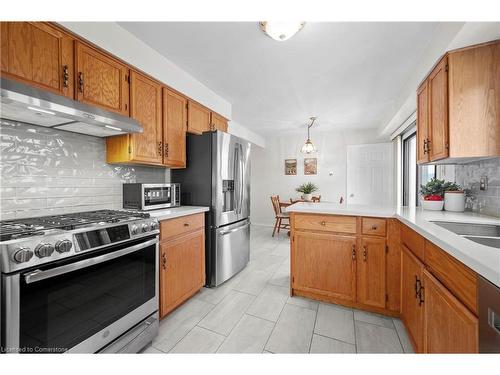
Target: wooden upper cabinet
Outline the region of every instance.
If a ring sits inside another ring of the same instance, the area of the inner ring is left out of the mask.
[[[201,135],[204,132],[211,130],[211,114],[210,110],[192,101],[188,101],[188,121],[187,132],[189,133]]]
[[[76,59],[75,63],[76,67],[76,96],[78,100],[89,104],[94,105],[128,116],[129,114],[129,70],[127,66],[107,55],[87,45],[77,41],[76,44]]]
[[[8,77],[72,98],[74,97],[74,67],[73,54],[74,42],[73,38],[47,23],[41,22],[1,22],[1,64],[2,74]]]
[[[478,353],[478,318],[475,316],[459,301],[435,278],[426,270],[423,270],[423,277],[424,333],[423,350],[426,353]]]
[[[428,79],[429,101],[429,136],[427,148],[429,155],[430,161],[436,161],[448,157],[448,148],[449,144],[448,131],[448,60],[446,55],[438,64],[431,73]]]
[[[214,112],[211,112],[211,130],[217,130],[225,132],[227,132],[228,128],[228,120]]]
[[[428,82],[424,81],[419,88],[417,92],[417,159],[417,163],[425,163],[429,162],[428,143],[427,144],[429,137],[428,133],[429,111],[428,100],[429,102],[428,89]]]
[[[449,88],[449,107],[450,157],[491,157],[500,156],[500,39],[495,42],[451,52],[448,57],[449,70],[448,74]]]
[[[139,162],[158,164],[162,164],[163,148],[162,137],[162,85],[134,71],[131,71],[130,110],[130,116],[139,122],[144,130],[142,133],[135,133],[130,135],[131,139],[131,160]]]
[[[184,168],[186,165],[186,138],[187,116],[187,98],[165,88],[163,88],[163,132],[164,154],[164,164],[172,168]]]
[[[361,240],[361,247],[358,252],[357,257],[357,282],[358,302],[376,307],[385,308],[386,300],[386,242],[385,238],[363,237]]]
[[[297,232],[293,235],[292,269],[292,288],[350,301],[356,301],[356,263],[355,259],[356,243],[356,237],[317,233]]]
[[[419,293],[422,282],[423,264],[404,246],[402,247],[401,270],[401,317],[404,322],[415,350],[417,352],[423,352],[423,325],[424,321],[423,304],[421,301]]]

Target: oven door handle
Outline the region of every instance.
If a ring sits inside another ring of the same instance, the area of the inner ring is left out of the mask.
[[[36,270],[28,274],[24,275],[25,281],[28,284],[47,279],[85,268],[110,260],[115,259],[127,254],[132,253],[158,243],[158,239],[154,238],[146,242],[129,247],[110,253],[62,266],[42,271],[43,270]]]

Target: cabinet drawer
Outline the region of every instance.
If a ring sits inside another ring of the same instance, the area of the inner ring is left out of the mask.
[[[401,242],[415,255],[421,260],[424,261],[424,255],[425,239],[416,232],[405,225],[401,225]]]
[[[356,233],[356,217],[348,216],[326,215],[295,214],[294,221],[294,229],[313,230],[346,233]]]
[[[204,213],[195,214],[187,216],[161,221],[160,228],[160,239],[163,240],[171,238],[178,235],[193,231],[193,230],[204,227],[205,223],[204,217]]]
[[[435,277],[444,285],[463,303],[474,313],[477,314],[477,277],[474,272],[432,243],[425,241],[425,263]]]
[[[368,218],[364,217],[363,219],[362,217],[362,234],[380,236],[386,236],[386,221],[385,219],[375,218]]]

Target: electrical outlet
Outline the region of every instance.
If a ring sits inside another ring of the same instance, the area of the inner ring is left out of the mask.
[[[488,188],[488,180],[487,176],[482,176],[480,179],[479,185],[479,189],[483,191],[486,191]]]

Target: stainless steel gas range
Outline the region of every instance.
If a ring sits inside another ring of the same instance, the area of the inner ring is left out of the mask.
[[[3,352],[40,353],[78,352],[83,353],[108,352],[138,352],[149,343],[158,332],[158,221],[145,213],[126,211],[100,210],[96,211],[0,222],[0,261],[2,289],[1,294],[1,347]]]

